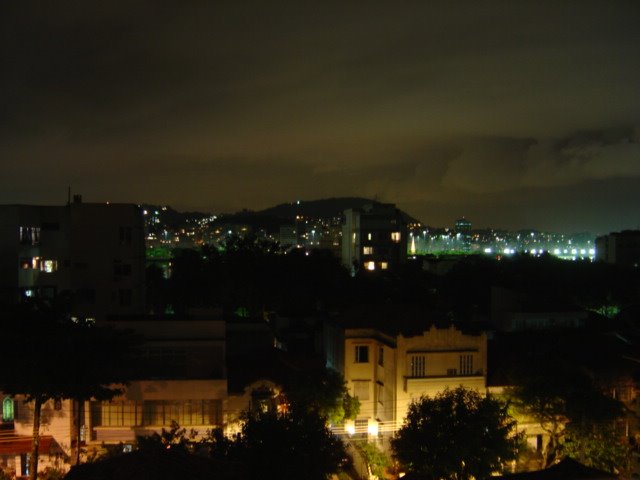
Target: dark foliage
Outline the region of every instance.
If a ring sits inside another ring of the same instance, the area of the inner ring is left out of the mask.
[[[481,479],[489,477],[493,471],[501,471],[504,462],[515,459],[519,443],[519,437],[514,434],[515,422],[508,414],[506,405],[491,397],[483,397],[476,392],[460,387],[454,390],[447,390],[433,398],[423,397],[410,405],[404,424],[392,441],[392,448],[397,459],[407,469],[421,478],[432,480],[441,479],[462,480],[474,478]]]

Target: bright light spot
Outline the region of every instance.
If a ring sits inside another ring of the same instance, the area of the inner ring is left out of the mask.
[[[509,248],[505,248],[503,252],[504,254],[508,254],[510,253],[510,249]]]
[[[146,211],[145,209],[143,212],[144,215],[147,215],[148,213],[147,209]]]
[[[572,249],[571,252],[572,255],[576,255],[578,251],[576,250],[578,249]]]
[[[368,434],[373,436],[378,435],[378,424],[377,422],[373,422],[368,424]]]
[[[596,251],[595,253],[595,249],[589,249],[589,254],[591,255],[595,255]]]
[[[554,254],[556,255],[560,255],[561,251],[561,250],[557,248],[555,249],[554,250]]]
[[[581,255],[585,255],[586,253],[586,249],[581,249],[580,252]]]
[[[490,248],[485,248],[484,251],[484,253],[490,254],[492,253],[492,249]]]
[[[349,423],[345,425],[345,431],[350,435],[354,435],[355,433],[355,426],[353,423]]]
[[[375,269],[375,263],[374,261],[370,261],[365,263],[365,268],[370,271],[376,270]]]
[[[532,249],[531,252],[532,255],[536,255],[537,254],[537,250],[536,249]]]

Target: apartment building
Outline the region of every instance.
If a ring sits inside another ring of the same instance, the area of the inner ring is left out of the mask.
[[[144,291],[145,263],[144,227],[142,213],[135,204],[83,203],[80,196],[75,196],[74,201],[64,206],[0,205],[0,291],[5,301],[13,302],[26,297],[38,297],[48,299],[64,296],[73,314],[81,318],[104,319],[111,315],[127,315],[144,313],[145,303]]]
[[[361,405],[360,413],[354,424],[345,426],[350,433],[367,433],[371,435],[393,432],[401,425],[411,402],[423,395],[432,396],[448,388],[453,389],[459,386],[484,392],[486,388],[487,368],[487,335],[482,331],[467,331],[453,324],[439,324],[416,320],[412,322],[419,327],[404,328],[391,317],[384,325],[374,321],[375,327],[348,327],[345,331],[345,351],[344,374],[350,393],[359,398]]]
[[[359,209],[349,209],[344,211],[344,222],[342,226],[342,261],[343,265],[355,272],[361,270],[372,271],[393,269],[407,261],[407,226],[401,211],[392,204],[369,204]]]

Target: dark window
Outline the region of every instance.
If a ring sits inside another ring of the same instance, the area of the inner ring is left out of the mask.
[[[131,306],[132,302],[132,290],[128,289],[121,289],[120,288],[118,297],[119,299],[119,304],[122,306]]]
[[[86,304],[95,304],[96,298],[96,293],[94,289],[85,288],[83,289],[78,289],[76,293],[77,299],[79,303]]]
[[[43,222],[41,226],[42,230],[54,230],[56,231],[60,229],[60,226],[58,222]]]
[[[369,351],[369,347],[365,345],[358,345],[356,346],[355,347],[355,363],[368,363]]]
[[[119,240],[121,245],[130,245],[132,241],[132,228],[130,227],[120,227],[119,230]]]
[[[131,264],[128,264],[114,263],[114,275],[121,276],[131,276],[132,271],[132,267]]]
[[[382,346],[379,347],[378,358],[378,365],[383,366],[384,366],[384,347]]]

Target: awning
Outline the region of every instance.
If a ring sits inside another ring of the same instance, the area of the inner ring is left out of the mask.
[[[27,454],[31,453],[32,447],[32,437],[30,436],[11,434],[2,434],[0,437],[0,455],[14,455]],[[41,436],[40,441],[39,452],[42,454],[58,453],[62,451],[52,436]]]

